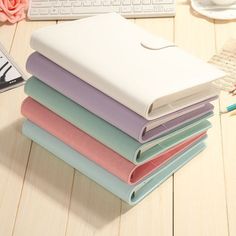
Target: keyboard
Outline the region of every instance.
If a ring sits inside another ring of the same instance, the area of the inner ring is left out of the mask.
[[[175,14],[176,3],[175,0],[31,0],[29,5],[28,16],[29,20],[58,20],[77,19],[90,16],[112,12],[115,12],[120,14],[126,18],[138,18],[157,17],[161,17],[174,16]]]

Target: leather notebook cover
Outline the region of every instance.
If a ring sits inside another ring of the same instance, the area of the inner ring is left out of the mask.
[[[206,135],[207,129],[201,131],[201,133],[189,138],[175,146],[160,154],[144,164],[137,166],[132,163],[101,143],[73,125],[38,103],[29,97],[24,100],[21,109],[22,113],[26,118],[51,134],[55,136],[69,146],[100,166],[102,167],[128,184],[135,184],[151,173],[181,152]]]
[[[95,88],[72,74],[40,54],[35,52],[29,56],[26,65],[27,71],[35,76],[40,80],[72,100],[103,119],[142,143],[146,142],[163,135],[207,113],[213,110],[213,106],[209,102],[217,98],[217,96],[190,106],[170,114],[151,121],[147,120],[110,97]]]
[[[39,29],[32,34],[31,43],[32,48],[88,83],[121,103],[145,118],[151,120],[208,98],[212,97],[212,93],[218,94],[218,90],[212,86],[211,82],[217,79],[222,78],[225,74],[221,71],[175,46],[172,43],[156,37],[133,23],[114,13],[110,13],[55,25]]]
[[[202,129],[208,128],[212,125],[206,119],[213,114],[210,111],[209,115],[205,115],[191,123],[177,130],[162,137],[153,140],[144,144],[140,143],[123,132],[102,119],[96,116],[79,105],[64,96],[37,79],[33,78],[27,80],[25,87],[25,93],[46,107],[74,125],[90,135],[119,154],[135,164],[141,164],[151,159],[162,152],[166,151],[169,148],[201,132]]]
[[[29,121],[24,121],[22,133],[55,155],[59,158],[78,170],[83,174],[87,176],[91,179],[129,204],[134,205],[140,201],[162,183],[175,172],[192,159],[198,154],[205,148],[205,144],[201,141],[199,141],[194,145],[183,153],[181,153],[157,170],[152,174],[147,177],[142,181],[134,185],[129,185],[122,181],[118,178],[107,171],[103,168],[91,161],[82,155],[78,152],[71,148],[55,137],[39,127]]]

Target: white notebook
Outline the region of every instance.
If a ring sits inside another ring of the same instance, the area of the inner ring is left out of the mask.
[[[218,90],[212,86],[211,82],[224,76],[223,72],[208,64],[196,58],[177,47],[172,43],[156,37],[134,24],[115,13],[110,13],[47,27],[38,30],[34,32],[31,38],[31,47],[59,65],[129,108],[145,118],[151,120],[218,94]]]

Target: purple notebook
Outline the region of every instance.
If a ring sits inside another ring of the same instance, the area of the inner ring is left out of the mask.
[[[40,54],[35,52],[29,56],[26,65],[27,71],[49,86],[53,88],[96,115],[102,118],[140,142],[142,143],[146,142],[170,132],[187,123],[212,111],[214,107],[209,102],[217,98],[218,97],[212,97],[212,98],[195,104],[180,110],[159,118],[155,120],[149,121],[139,115],[110,97],[80,79]]]

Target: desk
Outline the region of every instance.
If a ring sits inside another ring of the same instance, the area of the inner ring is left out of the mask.
[[[89,235],[126,236],[173,236],[217,236],[236,235],[236,127],[236,117],[229,114],[219,116],[219,107],[234,102],[235,98],[222,94],[220,100],[214,103],[216,115],[211,120],[213,127],[209,132],[208,145],[207,149],[183,168],[170,178],[138,205],[132,208],[93,182],[40,147],[21,135],[21,127],[23,119],[20,113],[20,106],[25,96],[22,87],[0,94],[0,236],[14,235],[21,236],[68,235],[85,236]],[[142,19],[132,21],[151,32],[171,40],[184,49],[207,61],[215,52],[221,48],[228,38],[236,35],[236,21],[229,22],[209,20],[203,17],[196,17],[185,0],[178,0],[176,18]],[[37,22],[21,21],[16,25],[0,25],[0,40],[19,64],[24,68],[27,57],[32,51],[29,45],[30,34],[38,28],[58,23],[53,21],[49,22]]]

